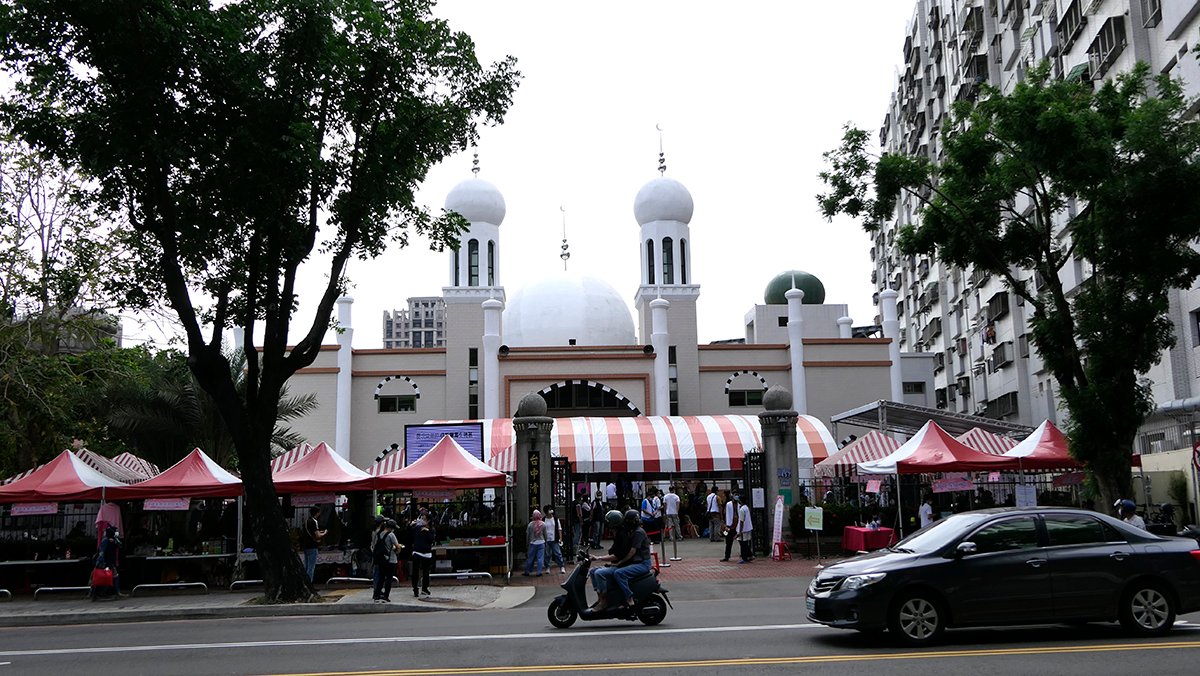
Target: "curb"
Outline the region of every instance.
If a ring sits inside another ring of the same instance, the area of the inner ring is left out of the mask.
[[[113,623],[124,623],[194,619],[222,619],[301,616],[346,615],[475,610],[471,608],[447,606],[418,606],[410,604],[356,604],[316,603],[317,604],[256,605],[204,608],[145,609],[116,610],[104,612],[69,613],[49,613],[20,616],[0,616],[0,627],[16,627]]]

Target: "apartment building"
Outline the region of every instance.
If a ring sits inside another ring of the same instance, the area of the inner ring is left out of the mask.
[[[445,300],[439,296],[407,298],[408,308],[404,310],[383,311],[383,342],[385,349],[420,348],[445,347]]]
[[[903,62],[879,136],[883,151],[942,159],[941,136],[954,101],[977,98],[981,84],[1010,91],[1036,63],[1049,59],[1054,76],[1097,84],[1131,68],[1139,61],[1149,63],[1151,70],[1183,79],[1190,94],[1200,93],[1200,64],[1192,50],[1200,40],[1200,0],[918,0],[902,44]],[[1046,419],[1058,422],[1062,414],[1054,380],[1028,342],[1030,309],[996,277],[944,265],[929,257],[900,255],[896,243],[897,231],[918,217],[920,200],[908,195],[899,202],[895,218],[877,233],[872,248],[872,280],[879,291],[890,287],[899,291],[902,350],[934,354],[934,402],[940,408],[1035,425]],[[1153,391],[1161,411],[1143,430],[1144,451],[1178,448],[1192,435],[1192,411],[1200,407],[1200,288],[1175,292],[1172,307],[1179,343],[1152,372]],[[1090,274],[1085,264],[1077,260],[1059,273],[1067,289],[1075,289]],[[1017,277],[1037,287],[1039,282],[1030,271],[1018,272]],[[1074,205],[1063,217],[1074,217]]]

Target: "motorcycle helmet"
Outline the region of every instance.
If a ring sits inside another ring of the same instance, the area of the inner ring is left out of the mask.
[[[623,516],[620,511],[614,509],[608,511],[605,515],[605,522],[609,527],[616,528],[622,524]]]
[[[624,512],[624,524],[629,528],[635,528],[640,525],[641,521],[639,511],[631,509]]]
[[[1118,506],[1119,510],[1123,513],[1134,513],[1136,510],[1136,503],[1132,500],[1128,499],[1124,499],[1119,501]]]

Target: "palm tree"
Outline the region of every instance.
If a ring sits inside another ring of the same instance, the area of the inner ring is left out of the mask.
[[[223,467],[237,470],[237,457],[232,439],[211,398],[195,381],[186,364],[186,356],[176,350],[161,353],[155,358],[145,385],[133,383],[121,387],[112,395],[115,404],[108,417],[110,431],[128,440],[140,455],[165,467],[177,461],[198,446]],[[301,417],[315,410],[319,404],[314,394],[289,397],[285,388],[279,405],[276,429],[272,437],[273,454],[277,455],[306,441],[304,437],[281,423]],[[228,355],[237,391],[243,395],[246,388],[246,356],[240,349]]]

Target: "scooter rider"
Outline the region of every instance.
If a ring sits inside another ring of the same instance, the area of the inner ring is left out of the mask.
[[[623,556],[617,557],[615,551],[612,557],[615,563],[610,576],[618,585],[626,604],[630,606],[636,605],[636,601],[630,588],[629,582],[637,577],[649,573],[650,547],[649,539],[642,526],[639,512],[631,509],[625,512],[624,521],[628,549]]]
[[[624,518],[621,512],[614,509],[607,512],[604,518],[608,527],[612,529],[614,536],[613,545],[610,549],[608,555],[600,556],[590,556],[591,561],[598,562],[616,562],[625,558],[629,550],[629,534],[627,529],[623,527]],[[593,567],[590,571],[594,588],[598,597],[597,602],[590,607],[592,611],[604,611],[607,607],[607,593],[613,581],[617,568],[613,567]]]

